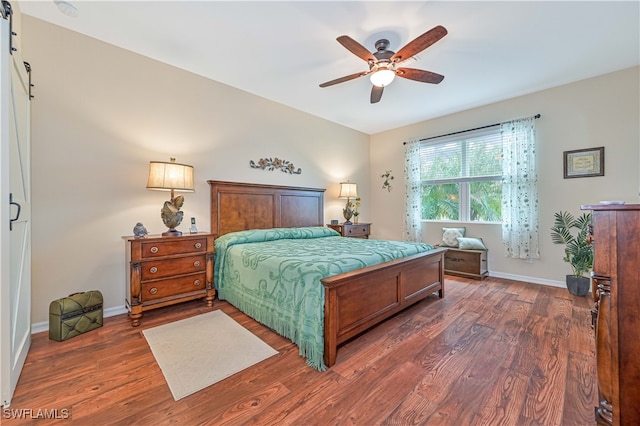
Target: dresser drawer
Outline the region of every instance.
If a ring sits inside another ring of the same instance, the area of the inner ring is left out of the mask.
[[[193,253],[206,252],[207,248],[207,242],[206,238],[202,238],[198,239],[181,240],[169,241],[155,241],[144,243],[142,243],[142,258],[150,258],[173,255]]]
[[[204,272],[202,273],[189,275],[180,277],[142,283],[142,288],[140,297],[142,302],[159,299],[192,292],[203,291],[206,289],[206,277]]]
[[[141,268],[141,278],[143,281],[148,280],[158,279],[171,276],[199,272],[205,272],[206,264],[205,254],[201,255],[189,256],[185,257],[144,262],[143,261]]]

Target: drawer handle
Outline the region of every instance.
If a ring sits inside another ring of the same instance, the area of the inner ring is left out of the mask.
[[[149,290],[149,292],[153,295],[154,295],[158,292],[157,288],[154,287]]]
[[[194,244],[195,248],[198,249],[202,248],[202,244],[199,242],[198,242]]]
[[[194,264],[195,267],[199,267],[201,264],[201,262],[199,261],[195,261]]]
[[[194,281],[194,286],[199,286],[201,283],[201,281],[197,279],[197,280]]]
[[[157,273],[158,270],[157,267],[151,267],[150,270],[151,273]]]
[[[158,247],[154,247],[156,246],[153,247],[150,249],[151,253],[155,253],[154,254],[158,252]]]

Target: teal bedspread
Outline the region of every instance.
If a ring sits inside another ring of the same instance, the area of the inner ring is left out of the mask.
[[[218,296],[222,300],[226,300],[248,315],[293,341],[299,348],[300,355],[306,358],[309,365],[321,371],[326,369],[323,359],[324,341],[324,289],[319,279],[434,249],[429,244],[344,238],[330,228],[318,227],[307,227],[244,231],[227,234],[215,240],[215,257],[214,280]]]

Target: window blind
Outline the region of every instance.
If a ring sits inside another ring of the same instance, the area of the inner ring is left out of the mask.
[[[421,180],[425,183],[443,183],[448,181],[469,182],[493,179],[502,175],[502,143],[499,125],[461,134],[445,136],[422,143],[420,150]]]

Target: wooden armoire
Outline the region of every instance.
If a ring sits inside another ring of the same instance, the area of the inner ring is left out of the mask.
[[[640,425],[640,205],[587,205],[580,208],[593,211],[591,236],[595,254],[592,279],[593,295],[595,303],[594,314],[599,402],[595,410],[596,420],[599,424],[633,426]]]

